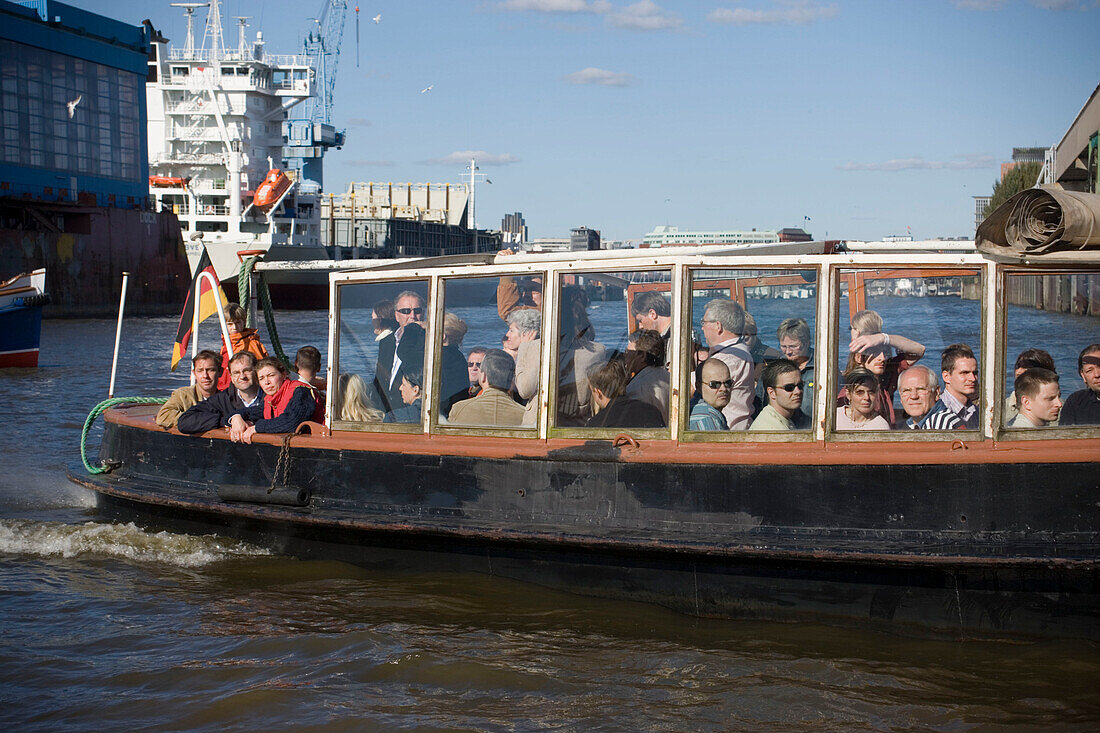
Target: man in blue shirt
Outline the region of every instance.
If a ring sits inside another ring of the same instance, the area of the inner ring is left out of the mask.
[[[721,410],[730,402],[733,383],[728,366],[720,359],[712,357],[703,363],[701,370],[701,389],[702,399],[694,405],[690,414],[688,430],[728,430],[726,419]]]

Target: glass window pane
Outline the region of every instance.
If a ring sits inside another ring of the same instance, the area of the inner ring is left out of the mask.
[[[543,276],[537,275],[449,279],[444,282],[444,317],[440,363],[439,423],[448,425],[508,428],[536,428],[541,368],[541,297]]]
[[[840,270],[839,348],[833,365],[841,375],[835,413],[837,430],[962,430],[979,428],[981,320],[981,283],[978,270],[941,267]]]
[[[1005,427],[1028,429],[1059,426],[1100,425],[1100,272],[1005,275],[1006,316],[1005,403],[1002,417]]]
[[[333,420],[354,423],[377,424],[381,423],[420,424],[424,386],[428,280],[346,284],[339,287],[340,323],[337,341],[336,371],[338,375],[333,401]]]
[[[760,270],[713,269],[692,271],[692,342],[689,431],[807,431],[812,428],[815,376],[814,334],[817,297],[817,270]]]
[[[649,318],[648,311],[639,317],[630,309],[633,298],[646,288],[664,291],[662,298],[667,298],[672,275],[668,269],[627,272],[607,272],[560,276],[560,288],[557,401],[554,420],[558,427],[628,428],[667,428],[670,386],[667,351],[671,322],[664,305],[659,307],[658,319]]]

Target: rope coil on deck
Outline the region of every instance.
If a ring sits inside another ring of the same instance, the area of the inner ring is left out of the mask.
[[[125,397],[111,398],[103,401],[96,405],[89,414],[82,429],[80,447],[81,457],[86,470],[93,475],[104,473],[111,469],[105,463],[97,467],[91,465],[87,457],[86,448],[87,437],[96,418],[107,409],[120,404],[161,404],[167,401],[166,398],[152,397]]]

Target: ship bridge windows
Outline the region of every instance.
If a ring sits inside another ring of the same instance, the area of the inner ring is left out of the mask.
[[[862,440],[944,438],[961,434],[974,441],[981,424],[981,378],[983,358],[982,319],[982,277],[978,267],[912,266],[836,269],[835,336],[836,349],[829,357],[829,369],[838,376],[836,387],[823,398],[828,425],[841,439]]]
[[[684,432],[681,439],[710,441],[723,440],[781,441],[811,439],[816,395],[820,388],[817,378],[820,357],[815,350],[817,331],[818,273],[816,269],[741,269],[694,269],[690,271],[690,330],[685,330],[684,371],[686,376],[681,401]]]
[[[1039,273],[1009,272],[1003,275],[1003,301],[1000,305],[1005,337],[998,342],[1004,344],[998,381],[1004,395],[996,421],[1003,437],[1022,439],[1048,437],[1053,430],[1087,432],[1085,426],[1100,426],[1100,270],[1094,268],[1090,270],[1054,271]]]
[[[329,414],[334,428],[350,430],[385,430],[420,432],[426,383],[425,345],[430,282],[426,279],[344,283],[336,289],[337,317],[332,360],[332,375],[329,384]]]

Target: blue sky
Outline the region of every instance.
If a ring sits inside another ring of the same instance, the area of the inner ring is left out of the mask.
[[[570,227],[589,225],[611,239],[637,239],[661,223],[692,230],[773,229],[804,224],[818,238],[874,239],[911,230],[916,238],[973,235],[973,195],[988,194],[1015,146],[1049,146],[1059,140],[1100,80],[1100,0],[701,0],[697,2],[606,0],[366,0],[360,4],[358,68],[353,0],[349,3],[336,90],[335,123],[347,129],[348,144],[326,158],[326,189],[340,191],[351,181],[459,182],[467,151],[478,151],[479,165],[494,183],[478,186],[478,225],[497,228],[504,213],[522,211],[532,237],[567,236]],[[251,15],[249,38],[262,29],[270,53],[295,53],[322,1],[230,0],[223,3],[227,43],[235,44],[234,15]],[[182,11],[158,0],[68,0],[72,4],[136,24],[145,18],[181,46],[185,27]]]

